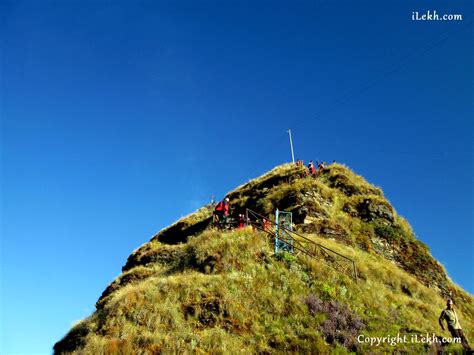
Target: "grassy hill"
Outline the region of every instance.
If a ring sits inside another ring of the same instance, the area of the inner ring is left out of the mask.
[[[344,166],[333,164],[316,178],[300,178],[300,168],[288,164],[277,167],[268,173],[241,186],[228,194],[236,213],[243,213],[247,207],[272,218],[276,208],[292,212],[296,230],[302,235],[355,260],[359,279],[355,280],[330,267],[324,260],[311,258],[300,253],[275,255],[271,237],[250,227],[224,232],[211,228],[212,206],[206,206],[163,230],[131,254],[123,268],[123,273],[108,286],[96,304],[97,310],[91,316],[76,324],[62,340],[55,344],[55,353],[100,354],[153,354],[163,352],[301,352],[308,353],[386,351],[417,353],[461,350],[460,345],[452,344],[447,346],[421,341],[422,336],[450,337],[449,333],[440,331],[437,319],[445,304],[445,296],[453,297],[458,307],[458,315],[468,337],[473,340],[474,310],[473,297],[451,282],[442,266],[430,255],[428,247],[417,240],[408,223],[396,213],[379,188],[373,186]],[[375,337],[390,337],[378,346],[366,342]],[[405,340],[396,342],[397,335]]]

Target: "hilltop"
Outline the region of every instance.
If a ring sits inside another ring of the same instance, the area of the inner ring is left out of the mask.
[[[425,343],[399,343],[395,347],[386,342],[374,349],[363,340],[372,337],[405,335],[410,339],[428,334],[449,337],[448,333],[441,332],[437,320],[448,296],[453,297],[458,306],[459,317],[468,338],[473,339],[474,311],[473,297],[452,282],[441,264],[432,257],[427,246],[417,239],[407,221],[396,212],[379,188],[372,185],[343,165],[332,164],[316,177],[300,178],[301,168],[286,163],[228,193],[235,214],[244,213],[247,207],[273,219],[276,209],[292,212],[294,227],[298,233],[354,260],[358,276],[357,281],[331,267],[324,260],[283,252],[275,256],[271,238],[266,234],[250,227],[228,231],[220,231],[212,227],[213,205],[205,206],[164,229],[130,255],[119,276],[106,288],[96,304],[96,310],[92,315],[76,324],[54,348],[56,354],[73,353],[123,353],[152,354],[162,352],[325,352],[334,351],[345,352],[377,350],[415,352],[438,351],[441,345]],[[460,345],[449,345],[446,349],[459,350]]]

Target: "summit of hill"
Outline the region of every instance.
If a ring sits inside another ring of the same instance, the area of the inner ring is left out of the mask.
[[[408,222],[396,212],[379,187],[374,186],[345,166],[335,163],[320,169],[313,177],[304,166],[284,164],[238,187],[226,195],[230,201],[232,217],[245,216],[246,225],[235,228],[216,228],[214,215],[215,205],[209,204],[162,230],[131,254],[122,269],[122,274],[108,285],[96,303],[96,311],[75,325],[54,347],[55,354],[156,354],[164,352],[247,352],[270,353],[292,352],[315,353],[338,352],[342,353],[376,351],[417,353],[460,350],[460,344],[445,344],[437,340],[450,337],[449,333],[441,331],[437,319],[448,297],[455,300],[460,320],[468,337],[473,339],[474,313],[474,297],[451,281],[442,265],[431,255],[428,246],[418,240]],[[277,210],[292,213],[291,236],[294,246],[275,251],[275,224],[267,228],[257,225],[264,220],[274,221]],[[249,211],[262,218],[249,223]],[[378,339],[389,338],[377,345],[370,344],[370,339]],[[350,268],[345,269],[342,264],[350,261]]]

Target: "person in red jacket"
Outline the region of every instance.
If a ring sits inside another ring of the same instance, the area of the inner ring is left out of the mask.
[[[238,228],[241,229],[245,227],[246,225],[246,219],[244,214],[239,214],[238,217]]]
[[[224,200],[219,202],[216,206],[214,211],[214,215],[215,215],[218,222],[222,222],[226,223],[228,218],[230,209],[229,199],[227,196]]]
[[[223,205],[223,211],[224,219],[227,219],[228,215],[229,217],[230,205],[230,201],[228,197],[227,196],[224,200]]]
[[[214,222],[220,222],[220,221],[222,218],[224,211],[224,205],[223,201],[219,201],[221,202],[218,202],[214,210]]]

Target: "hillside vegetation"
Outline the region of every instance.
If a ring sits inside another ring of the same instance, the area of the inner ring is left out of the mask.
[[[359,279],[355,280],[330,267],[325,261],[308,257],[300,253],[274,255],[273,242],[269,235],[250,228],[222,232],[211,227],[212,207],[206,206],[163,230],[129,256],[121,275],[108,286],[96,304],[97,310],[91,316],[76,324],[54,348],[56,354],[154,354],[164,352],[271,353],[292,352],[315,353],[339,352],[394,351],[413,353],[441,351],[441,344],[412,341],[415,335],[419,338],[427,334],[448,337],[439,327],[437,319],[445,304],[445,297],[452,296],[458,305],[458,315],[468,337],[473,340],[474,310],[473,297],[450,281],[444,269],[430,254],[427,246],[417,240],[408,223],[396,213],[379,188],[374,187],[342,165],[334,164],[316,177],[300,178],[300,168],[287,164],[241,186],[228,194],[236,213],[242,213],[248,208],[271,217],[276,208],[292,212],[296,230],[303,235],[355,260]],[[377,346],[366,342],[371,337],[393,337],[406,336],[407,341],[392,343],[386,341]],[[450,344],[443,350],[460,351],[460,345]]]

